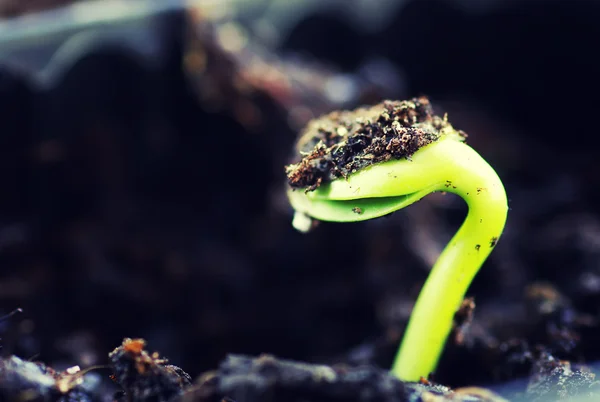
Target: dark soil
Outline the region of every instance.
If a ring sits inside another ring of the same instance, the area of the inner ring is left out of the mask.
[[[338,8],[301,19],[277,48],[256,44],[248,28],[249,44],[238,52],[225,49],[203,13],[174,13],[153,20],[161,35],[143,37],[142,43],[151,47],[158,36],[164,40],[164,54],[150,62],[120,43],[98,41],[51,62],[68,63],[51,85],[41,86],[24,63],[0,63],[0,316],[21,307],[24,312],[1,322],[0,401],[196,400],[221,402],[379,400],[400,401],[489,400],[562,401],[597,400],[600,347],[600,180],[596,167],[600,152],[591,139],[583,144],[579,135],[595,132],[588,117],[598,112],[599,64],[589,55],[600,35],[598,2],[546,1],[477,2],[407,0],[379,30],[366,30]],[[466,208],[459,198],[437,193],[388,218],[356,224],[321,224],[307,236],[293,230],[283,167],[289,164],[299,130],[311,119],[335,110],[350,110],[386,99],[409,99],[427,94],[437,113],[470,134],[469,142],[497,171],[508,191],[510,210],[505,232],[474,282],[435,374],[418,384],[404,384],[387,375],[414,302],[435,258],[465,217]],[[43,37],[19,42],[43,47]]]
[[[420,148],[439,139],[443,131],[454,130],[446,119],[435,115],[428,99],[424,97],[403,101],[386,101],[370,107],[364,107],[351,111],[336,111],[312,120],[300,134],[296,147],[300,161],[286,167],[288,182],[292,188],[306,188],[308,192],[314,190],[322,184],[340,177],[345,177],[369,165],[394,159],[409,158]]]
[[[227,401],[259,401],[264,400],[300,402],[309,401],[334,401],[355,402],[378,401],[401,402],[507,402],[501,395],[487,389],[473,386],[454,389],[424,379],[415,383],[403,383],[381,368],[340,364],[329,366],[282,360],[266,354],[256,358],[230,354],[215,371],[206,372],[193,383],[191,377],[179,367],[171,365],[156,352],[151,353],[146,350],[146,342],[141,339],[126,339],[109,355],[111,379],[122,388],[112,396],[115,401],[165,402],[174,401],[190,402]],[[76,366],[59,372],[41,363],[27,362],[13,356],[0,360],[0,395],[4,401],[41,400],[74,401],[90,401],[106,399],[98,384],[86,382],[86,374]],[[576,395],[599,398],[600,384],[589,370],[571,367],[571,363],[558,360],[548,353],[542,352],[534,361],[531,380],[521,396],[512,395],[514,399],[527,401],[569,400]]]

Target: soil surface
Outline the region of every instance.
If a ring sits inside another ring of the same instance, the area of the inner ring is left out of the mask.
[[[245,47],[241,28],[225,23],[219,34],[190,29],[193,45],[181,31],[190,27],[186,14],[161,27],[168,45],[160,63],[148,63],[114,43],[96,43],[75,57],[53,57],[73,63],[53,86],[42,86],[13,64],[0,66],[0,309],[4,315],[20,307],[24,311],[1,321],[0,401],[196,400],[201,401],[331,401],[350,400],[409,401],[480,400],[572,401],[597,400],[600,347],[600,177],[595,169],[600,151],[578,135],[595,132],[586,116],[595,116],[600,85],[599,67],[589,53],[600,34],[598,2],[524,1],[483,3],[420,0],[406,2],[380,29],[368,34],[340,10],[300,21],[276,50],[263,46]],[[387,375],[415,300],[434,260],[463,220],[467,209],[459,198],[437,193],[386,219],[354,224],[321,224],[307,236],[293,230],[284,166],[299,161],[294,146],[299,130],[311,119],[335,110],[351,110],[387,99],[416,99],[425,94],[440,117],[447,112],[453,124],[469,133],[469,142],[496,170],[507,188],[510,210],[505,232],[472,285],[435,374],[417,384],[404,384]],[[258,57],[250,64],[242,48]]]

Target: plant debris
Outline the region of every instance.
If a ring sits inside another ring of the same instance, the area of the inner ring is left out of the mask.
[[[468,297],[463,300],[458,310],[455,315],[453,325],[454,342],[459,345],[463,344],[465,340],[465,336],[473,320],[474,312],[476,305],[473,297]]]
[[[286,170],[289,185],[294,188],[306,188],[308,192],[314,190],[322,184],[348,175],[373,164],[394,159],[410,158],[418,149],[437,140],[445,133],[453,132],[464,138],[464,132],[454,130],[445,117],[435,116],[428,98],[420,97],[405,101],[393,101],[387,100],[374,106],[361,108],[351,111],[336,111],[311,121],[301,133],[296,147],[301,159],[298,163],[287,165]]]
[[[192,380],[190,376],[177,366],[167,364],[168,360],[160,357],[157,352],[150,354],[145,350],[146,342],[142,339],[134,339],[126,338],[121,345],[109,354],[110,363],[114,373],[113,379],[119,383],[125,392],[126,401],[142,401],[165,402],[182,393],[184,388],[191,385]]]

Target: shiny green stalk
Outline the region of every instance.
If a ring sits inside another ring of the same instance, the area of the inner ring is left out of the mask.
[[[290,201],[296,212],[294,224],[298,230],[307,229],[304,224],[310,218],[324,221],[347,222],[362,221],[382,216],[403,208],[433,192],[440,191],[455,193],[465,200],[469,208],[468,214],[463,224],[440,255],[424,285],[417,300],[392,369],[393,374],[404,381],[417,381],[421,376],[426,378],[436,367],[453,324],[453,318],[463,299],[474,277],[496,244],[503,230],[507,216],[507,197],[502,183],[495,171],[477,152],[449,132],[436,141],[420,149],[409,159],[395,160],[372,165],[352,174],[348,177],[335,180],[311,192],[289,189],[288,194]]]

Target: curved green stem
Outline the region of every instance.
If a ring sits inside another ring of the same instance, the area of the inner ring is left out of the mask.
[[[452,327],[454,315],[461,303],[472,280],[495,245],[503,230],[507,215],[507,199],[503,185],[493,168],[475,151],[464,143],[451,138],[444,138],[417,151],[410,160],[397,160],[374,165],[357,172],[346,179],[336,180],[310,193],[289,190],[288,195],[296,213],[327,221],[348,222],[366,220],[385,215],[414,203],[431,192],[440,191],[452,192],[462,197],[468,203],[469,211],[463,224],[442,253],[433,268],[416,302],[392,371],[399,378],[406,381],[416,381],[434,371]]]
[[[459,195],[467,202],[469,210],[465,221],[438,258],[422,289],[414,307],[392,370],[393,374],[404,380],[416,381],[421,376],[427,376],[436,366],[446,340],[452,328],[453,318],[477,272],[496,244],[503,230],[507,215],[507,199],[503,185],[496,173],[475,151],[462,143],[454,142],[448,151],[452,151],[454,163],[448,165],[446,172],[448,183],[437,190],[445,190]]]

